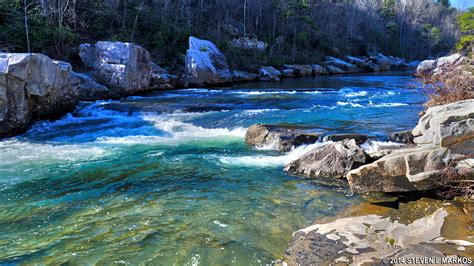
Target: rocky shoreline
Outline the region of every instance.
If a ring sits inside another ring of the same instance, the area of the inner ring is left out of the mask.
[[[322,179],[346,180],[354,194],[380,193],[391,193],[396,198],[387,201],[378,194],[360,206],[352,207],[336,217],[318,220],[311,226],[293,233],[293,239],[280,264],[284,265],[354,264],[372,263],[397,264],[386,259],[405,259],[427,257],[438,259],[453,259],[459,264],[470,264],[474,255],[474,224],[473,197],[468,197],[452,200],[438,200],[435,191],[450,182],[474,182],[474,98],[427,108],[414,130],[394,133],[386,138],[401,144],[393,143],[374,145],[371,136],[349,134],[329,135],[324,132],[311,133],[310,129],[302,129],[295,126],[255,125],[249,128],[246,137],[247,143],[252,146],[274,145],[277,150],[288,151],[290,143],[294,147],[311,143],[300,140],[317,138],[321,144],[286,166],[284,170],[294,175],[315,180]],[[434,75],[440,75],[458,68],[469,60],[456,54],[447,57],[429,61],[429,68],[425,60],[418,66],[417,75],[427,79]],[[426,195],[435,198],[411,199],[405,204],[399,204],[400,197],[405,198],[409,195]],[[460,219],[464,229],[454,234],[446,233],[458,230]],[[380,205],[396,205],[396,207],[383,209]]]
[[[419,62],[407,62],[401,58],[379,54],[368,57],[347,56],[343,59],[328,56],[325,61],[318,64],[306,65],[285,64],[280,69],[270,66],[263,66],[255,73],[230,69],[225,56],[212,42],[189,37],[189,47],[185,59],[184,73],[172,74],[152,61],[149,52],[140,46],[130,43],[99,41],[94,44],[81,44],[79,55],[87,72],[77,73],[73,71],[71,64],[51,59],[45,55],[33,53],[0,53],[0,136],[9,136],[21,133],[36,119],[66,112],[72,110],[79,101],[115,99],[148,91],[209,86],[220,86],[235,83],[258,81],[267,82],[275,82],[285,78],[358,73],[408,69],[415,68]]]

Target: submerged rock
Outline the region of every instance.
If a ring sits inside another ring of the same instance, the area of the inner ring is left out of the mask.
[[[260,68],[259,73],[259,80],[262,81],[274,81],[272,82],[280,81],[281,72],[273,67],[269,66],[264,66]]]
[[[36,117],[58,113],[71,109],[75,106],[77,99],[77,89],[76,91],[77,80],[72,77],[72,68],[70,64],[61,61],[51,60],[47,55],[32,53],[0,53],[0,135],[16,133],[26,128],[32,121]]]
[[[377,204],[364,203],[351,208],[338,217],[317,219],[313,225],[295,232],[289,247],[285,253],[284,261],[290,265],[330,265],[341,263],[354,265],[377,264],[382,263],[383,259],[407,257],[414,258],[430,257],[439,260],[447,255],[460,255],[459,250],[473,249],[474,243],[467,240],[472,232],[465,228],[470,219],[469,215],[464,214],[461,209],[450,205],[443,205],[443,202],[425,199],[410,203],[400,204],[399,209],[390,209]]]
[[[290,151],[294,147],[315,143],[324,132],[316,132],[306,129],[302,129],[294,126],[274,125],[267,125],[257,124],[250,127],[247,131],[245,137],[246,142],[251,146],[260,147],[269,146],[277,150],[285,152]]]
[[[187,50],[185,59],[186,63],[186,75],[202,80],[203,83],[210,85],[226,84],[232,82],[232,77],[226,57],[217,47],[214,43],[206,40],[202,40],[191,36],[189,39],[189,49]]]
[[[292,162],[285,167],[285,171],[295,175],[311,178],[344,178],[349,171],[358,167],[368,162],[368,157],[364,150],[356,144],[355,140],[345,140],[340,142],[330,143],[315,149],[305,154],[297,160]]]
[[[134,93],[146,91],[150,89],[151,68],[151,61],[149,52],[140,46],[130,43],[102,41],[92,44],[80,44],[80,56],[84,64],[88,67],[92,69],[92,73],[95,79],[116,93],[124,95],[129,95]]]

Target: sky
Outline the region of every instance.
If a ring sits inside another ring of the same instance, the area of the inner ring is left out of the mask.
[[[456,7],[460,9],[464,9],[464,10],[468,8],[469,7],[474,7],[474,0],[450,0],[452,6]]]

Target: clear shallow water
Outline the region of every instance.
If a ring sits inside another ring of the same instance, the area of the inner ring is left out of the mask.
[[[264,264],[282,256],[294,231],[309,224],[314,218],[335,214],[339,210],[363,199],[350,195],[347,189],[314,184],[285,174],[282,167],[312,147],[302,147],[287,154],[282,154],[269,150],[257,150],[247,147],[243,138],[246,128],[255,123],[292,123],[310,126],[331,132],[352,132],[367,133],[383,138],[392,131],[408,129],[416,124],[424,97],[412,77],[398,73],[384,73],[380,75],[341,76],[287,80],[280,83],[241,84],[232,88],[200,89],[154,92],[117,101],[103,101],[81,104],[75,111],[58,120],[38,122],[25,135],[0,141],[0,263],[110,263],[193,264]]]

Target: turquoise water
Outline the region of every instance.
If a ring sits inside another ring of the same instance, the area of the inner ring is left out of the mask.
[[[380,75],[335,76],[321,78],[289,79],[279,83],[251,83],[237,85],[231,88],[199,89],[154,92],[117,101],[82,102],[75,110],[58,120],[37,122],[25,135],[0,141],[0,262],[6,264],[26,263],[119,264],[199,265],[219,264],[256,265],[269,263],[282,256],[294,231],[311,223],[313,219],[333,214],[345,207],[363,200],[357,196],[351,196],[348,189],[315,184],[283,173],[284,165],[318,144],[299,148],[284,155],[270,149],[250,149],[244,142],[245,129],[255,123],[291,123],[311,126],[330,132],[352,132],[367,133],[384,139],[388,133],[413,127],[416,123],[425,97],[412,77],[404,73],[384,73]]]

